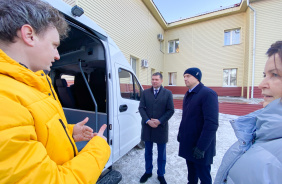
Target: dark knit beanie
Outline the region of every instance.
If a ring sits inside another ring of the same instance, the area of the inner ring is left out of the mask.
[[[199,82],[201,82],[202,74],[200,69],[198,68],[192,67],[194,68],[189,68],[184,72],[184,76],[185,74],[189,74],[193,76],[197,79],[198,79]]]

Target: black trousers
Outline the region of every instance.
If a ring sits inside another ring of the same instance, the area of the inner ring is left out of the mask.
[[[188,184],[198,184],[198,179],[200,179],[201,183],[202,184],[212,184],[212,181],[210,173],[211,169],[211,165],[205,165],[197,164],[193,162],[186,160],[186,162],[188,169]]]

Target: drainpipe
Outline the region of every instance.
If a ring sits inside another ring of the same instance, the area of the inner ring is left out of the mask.
[[[254,13],[254,26],[253,41],[253,59],[252,74],[252,83],[251,94],[251,98],[253,98],[254,92],[254,86],[255,70],[255,58],[256,42],[256,12],[249,3],[249,0],[247,0],[247,5]]]

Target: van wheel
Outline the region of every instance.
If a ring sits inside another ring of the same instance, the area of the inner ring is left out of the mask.
[[[140,141],[136,146],[136,148],[140,149],[144,149],[145,147],[145,142],[144,141]]]

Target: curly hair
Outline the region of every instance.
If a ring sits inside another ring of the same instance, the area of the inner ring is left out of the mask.
[[[1,41],[10,43],[14,42],[17,35],[17,31],[20,30],[23,25],[28,24],[34,29],[36,34],[43,34],[50,27],[55,27],[58,31],[60,38],[66,38],[69,30],[68,25],[63,15],[56,9],[49,4],[40,0],[0,0],[0,39]]]

